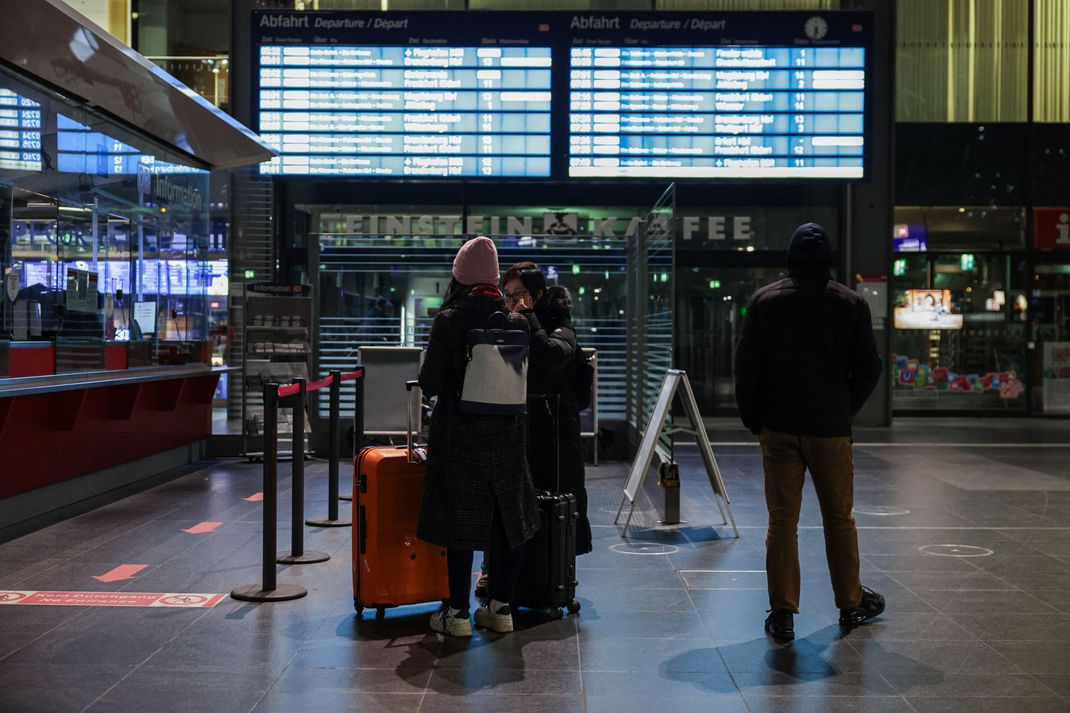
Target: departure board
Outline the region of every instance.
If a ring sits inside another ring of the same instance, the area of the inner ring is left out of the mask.
[[[764,178],[863,178],[865,86],[865,50],[861,47],[738,47],[665,46],[661,47],[572,47],[569,74],[569,177]]]
[[[261,173],[284,175],[337,175],[395,177],[549,177],[551,170],[551,80],[552,52],[549,47],[403,46],[261,46],[259,52],[259,133],[281,155],[261,166]]]
[[[56,139],[57,153],[56,167],[60,172],[82,173],[101,176],[132,175],[137,173],[139,163],[143,160],[144,154],[136,148],[121,141],[100,132],[93,131],[90,127],[62,114],[57,114],[57,134]]]
[[[383,178],[610,180],[638,178],[751,181],[809,179],[857,180],[865,178],[871,90],[873,14],[854,11],[490,11],[473,14],[453,12],[256,10],[252,14],[252,124],[280,156],[260,166],[262,173],[283,176],[336,176]]]
[[[41,143],[42,139],[41,125],[42,119],[41,105],[37,102],[22,96],[8,89],[0,88],[0,169],[28,171],[40,171],[42,167]]]

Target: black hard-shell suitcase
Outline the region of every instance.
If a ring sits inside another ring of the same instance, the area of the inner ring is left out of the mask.
[[[580,605],[576,598],[576,523],[578,514],[575,496],[571,494],[539,492],[537,500],[543,521],[540,530],[525,546],[523,568],[514,596],[514,604],[518,606],[551,611],[556,619],[562,617],[564,608],[571,614],[580,611]]]
[[[541,517],[541,526],[537,534],[525,546],[523,568],[513,599],[513,605],[530,608],[548,610],[557,618],[562,617],[566,608],[570,614],[579,612],[581,606],[575,597],[577,584],[576,575],[576,535],[578,511],[574,494],[539,491],[537,496]],[[559,397],[553,396],[554,405],[559,407]],[[560,483],[559,452],[557,482]]]

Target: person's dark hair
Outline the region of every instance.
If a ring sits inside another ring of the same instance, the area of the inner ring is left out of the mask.
[[[456,278],[452,278],[447,288],[440,310],[446,309],[452,305],[471,290],[471,286],[463,285]]]
[[[514,279],[519,279],[531,295],[532,300],[536,301],[546,293],[547,285],[545,276],[536,263],[529,261],[525,261],[514,265],[507,270],[502,281],[503,286]]]
[[[573,305],[569,291],[566,287],[559,285],[551,285],[543,297],[535,306],[536,315],[544,327],[555,327],[568,323],[570,327]]]

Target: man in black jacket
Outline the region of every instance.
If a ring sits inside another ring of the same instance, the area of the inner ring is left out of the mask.
[[[771,611],[764,628],[779,641],[794,638],[793,615],[799,611],[800,583],[797,537],[805,470],[810,470],[821,508],[829,568],[842,626],[856,626],[884,611],[884,598],[860,584],[857,536],[853,516],[853,470],[851,422],[877,384],[883,367],[873,334],[869,307],[860,296],[831,279],[831,244],[823,227],[809,222],[795,229],[788,252],[789,276],[758,291],[751,300],[745,316],[736,356],[736,398],[744,425],[761,439],[769,520],[766,562]]]

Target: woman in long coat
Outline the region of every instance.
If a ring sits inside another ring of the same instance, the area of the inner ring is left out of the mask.
[[[432,328],[419,382],[425,394],[439,397],[431,417],[424,490],[417,537],[446,548],[450,585],[450,602],[430,619],[432,630],[456,636],[472,636],[468,612],[474,550],[489,550],[492,573],[491,602],[476,611],[476,624],[500,632],[513,631],[510,603],[522,565],[523,545],[539,530],[540,516],[525,454],[526,420],[523,415],[478,415],[461,412],[460,401],[468,359],[468,337],[470,330],[485,328],[492,313],[507,311],[497,284],[499,275],[496,250],[492,241],[482,236],[466,243],[455,258],[452,284]],[[526,319],[510,314],[507,328],[528,331]]]
[[[571,318],[572,302],[568,290],[562,286],[547,286],[542,272],[535,263],[525,262],[513,266],[505,273],[504,284],[508,306],[528,319],[531,339],[528,379],[528,459],[537,489],[575,494],[579,514],[576,537],[576,554],[584,554],[592,550],[592,535],[587,512],[588,508],[579,407],[574,382],[577,341]],[[553,413],[555,406],[545,395],[559,396],[558,413]],[[557,481],[559,447],[560,488]]]

